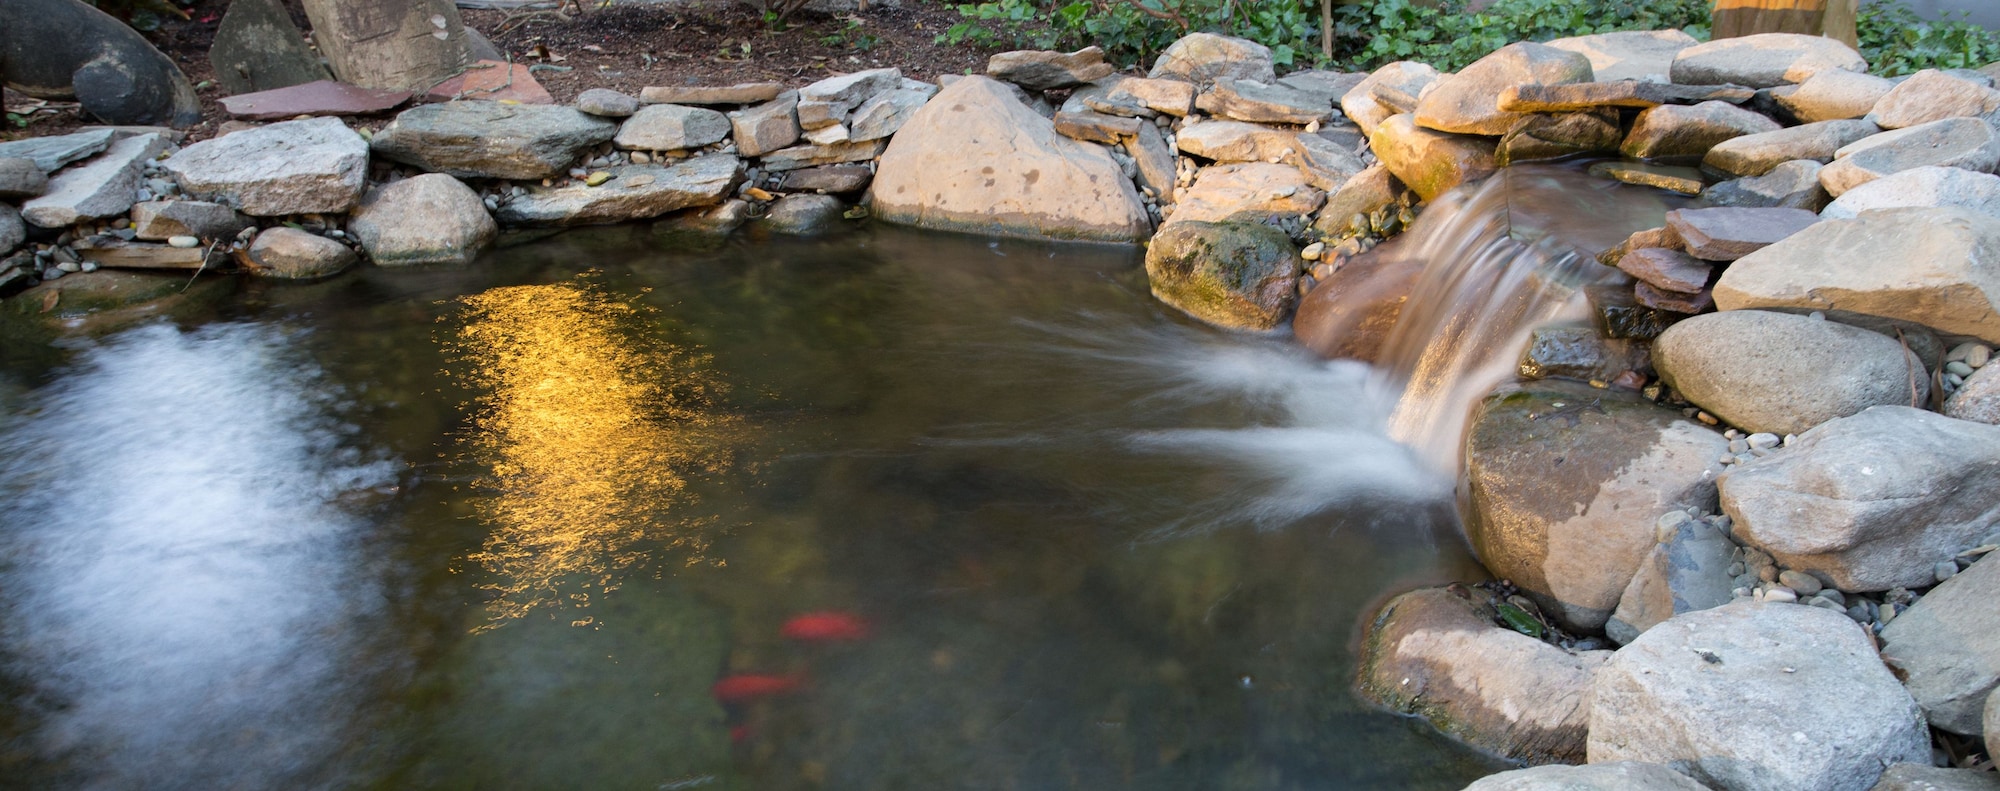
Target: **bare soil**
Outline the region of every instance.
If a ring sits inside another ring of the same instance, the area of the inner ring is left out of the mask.
[[[824,77],[871,68],[899,67],[907,77],[929,80],[940,74],[982,70],[993,49],[936,43],[936,37],[961,18],[952,4],[938,0],[903,0],[900,9],[872,3],[864,10],[836,15],[802,10],[781,29],[768,24],[755,9],[734,0],[698,0],[672,5],[615,3],[600,8],[597,0],[584,0],[585,10],[461,10],[466,25],[484,34],[512,61],[553,67],[536,69],[533,76],[560,102],[568,102],[584,89],[609,88],[635,95],[646,86],[728,84],[770,80],[798,86]],[[190,140],[209,138],[228,116],[221,109],[222,88],[213,84],[208,50],[229,0],[196,0],[186,20],[169,20],[146,36],[198,84],[204,120],[188,131]],[[9,91],[4,94],[7,111],[27,118],[25,128],[9,122],[0,130],[0,140],[57,134],[95,123],[71,103],[38,101]],[[297,0],[286,1],[302,30],[309,26]]]

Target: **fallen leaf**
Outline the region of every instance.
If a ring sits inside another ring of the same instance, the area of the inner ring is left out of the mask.
[[[53,310],[57,305],[62,294],[58,291],[52,290],[44,294],[41,301],[41,313],[47,313]]]

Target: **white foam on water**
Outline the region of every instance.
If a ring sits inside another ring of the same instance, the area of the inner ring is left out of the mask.
[[[54,382],[27,397],[27,409],[0,425],[0,545],[9,553],[3,579],[8,657],[46,703],[35,744],[47,759],[63,762],[89,788],[282,788],[331,783],[327,759],[342,741],[353,687],[369,674],[359,663],[354,622],[383,615],[356,541],[367,524],[335,503],[343,494],[393,484],[395,465],[355,450],[333,412],[333,389],[279,327],[224,323],[186,332],[163,324],[134,329],[84,350]]]

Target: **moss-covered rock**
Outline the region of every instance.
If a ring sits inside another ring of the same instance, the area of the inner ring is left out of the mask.
[[[1166,225],[1150,244],[1145,263],[1153,294],[1162,301],[1202,321],[1229,329],[1268,330],[1278,326],[1289,314],[1295,301],[1300,255],[1285,232],[1263,225],[1237,223],[1178,222]]]

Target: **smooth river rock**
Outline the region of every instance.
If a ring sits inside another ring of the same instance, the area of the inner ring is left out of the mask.
[[[1934,584],[1936,564],[1977,545],[2000,516],[2000,427],[1958,420],[1908,406],[1882,406],[1828,422],[1802,435],[1784,451],[1734,467],[1720,478],[1721,506],[1733,520],[1736,539],[1770,553],[1779,565],[1823,577],[1841,590],[1866,592]]]
[[[1690,106],[1662,105],[1641,111],[1619,149],[1629,158],[1647,159],[1702,158],[1720,143],[1734,138],[1780,130],[1780,125],[1762,115],[1722,101],[1710,101]]]
[[[1942,406],[1941,412],[1949,417],[1988,424],[2000,424],[2000,366],[1989,365],[1974,372]]]
[[[497,234],[498,228],[476,192],[450,175],[431,173],[397,181],[370,190],[350,219],[348,228],[377,265],[444,264],[470,263]]]
[[[249,249],[249,256],[255,264],[254,273],[263,277],[297,280],[322,278],[336,274],[355,264],[359,257],[352,249],[334,240],[298,229],[281,226],[267,229],[259,233]]]
[[[513,104],[487,101],[457,101],[416,107],[405,111],[374,136],[373,152],[395,161],[462,178],[487,178],[538,180],[561,175],[589,149],[613,138],[619,124],[569,107]]]
[[[1709,791],[1707,787],[1673,770],[1658,765],[1633,762],[1611,762],[1574,766],[1552,765],[1513,770],[1487,776],[1466,787],[1463,791]]]
[[[1656,544],[1656,519],[1663,512],[1693,506],[1712,513],[1717,500],[1714,479],[1729,443],[1720,433],[1631,395],[1547,380],[1488,397],[1475,413],[1466,443],[1468,508],[1467,534],[1478,557],[1496,576],[1514,581],[1556,619],[1573,628],[1593,630],[1603,627],[1638,568]]]
[[[1378,125],[1370,137],[1371,147],[1383,165],[1401,181],[1425,200],[1432,200],[1462,184],[1483,179],[1498,170],[1494,142],[1485,138],[1444,133],[1418,127],[1410,114],[1403,114],[1388,118]]]
[[[1594,685],[1588,744],[1590,763],[1636,761],[1664,765],[1716,788],[1737,791],[1867,791],[1889,764],[1929,759],[1929,739],[1919,707],[1878,657],[1863,631],[1842,613],[1785,603],[1743,602],[1686,614],[1661,623],[1616,653],[1599,671]]]
[[[1706,207],[1764,208],[1788,208],[1817,212],[1825,208],[1831,199],[1819,182],[1820,163],[1810,160],[1795,160],[1780,164],[1761,176],[1737,179],[1711,185],[1702,192],[1700,203]]]
[[[1909,405],[1929,396],[1929,378],[1921,360],[1892,337],[1864,329],[1802,315],[1756,310],[1734,310],[1691,317],[1672,326],[1654,342],[1654,361],[1663,380],[1691,402],[1744,431],[1782,435],[1802,433],[1822,423],[1880,405]]]
[[[1820,214],[1826,218],[1850,219],[1873,209],[1957,207],[2000,218],[2000,176],[1952,167],[1925,166],[1891,174],[1851,189],[1825,207]]]
[[[1518,85],[1540,85],[1591,82],[1592,70],[1588,58],[1578,53],[1531,42],[1520,42],[1508,45],[1478,60],[1457,73],[1442,78],[1432,90],[1422,96],[1415,110],[1414,120],[1417,125],[1442,132],[1495,136],[1505,134],[1526,115],[1497,109],[1496,98],[1505,88]]]
[[[2000,343],[2000,219],[1955,207],[1875,210],[1853,219],[1823,221],[1736,261],[1717,282],[1713,292],[1719,309],[1771,308],[1798,311],[1819,311],[1913,322],[1949,335],[1969,335],[1990,343]]]
[[[1923,709],[1932,727],[1967,736],[1979,737],[1983,734],[1986,702],[2000,684],[2000,561],[1990,555],[1943,582],[1881,630],[1883,660],[1901,672],[1904,683]]]
[[[1837,197],[1849,190],[1873,180],[1898,172],[1924,166],[1950,166],[1981,172],[1992,172],[2000,162],[2000,134],[1986,121],[1969,118],[1951,118],[1866,137],[1841,148],[1833,161],[1821,171],[1821,181],[1829,193]]]
[[[2000,775],[1988,770],[1945,768],[1905,762],[1889,767],[1870,791],[2000,791]]]
[[[682,209],[720,204],[743,178],[743,164],[735,156],[711,153],[669,166],[651,165],[628,165],[609,168],[611,179],[596,187],[580,183],[550,189],[534,190],[502,203],[496,214],[498,220],[512,224],[540,226],[566,226],[615,223],[655,217]]]
[[[1680,50],[1670,68],[1671,81],[1678,84],[1735,84],[1758,88],[1768,88],[1804,81],[1821,72],[1835,69],[1856,72],[1867,72],[1866,61],[1850,47],[1833,39],[1799,34],[1768,33],[1715,40]]]
[[[1224,328],[1262,331],[1277,327],[1289,314],[1295,301],[1299,262],[1298,252],[1284,232],[1257,223],[1177,221],[1166,224],[1149,244],[1144,263],[1153,295],[1162,301],[1199,320]]]
[[[1493,597],[1481,589],[1457,586],[1421,589],[1392,599],[1376,616],[1365,637],[1359,683],[1362,695],[1392,710],[1422,717],[1448,735],[1511,760],[1534,764],[1579,762],[1583,760],[1593,675],[1610,657],[1609,651],[1570,652],[1496,624]]]
[[[1026,106],[1006,84],[976,75],[954,81],[912,117],[883,152],[870,193],[873,216],[888,222],[949,230],[1096,241],[1134,242],[1150,235],[1151,223],[1135,189],[1106,148],[1057,135],[1053,123]]]

